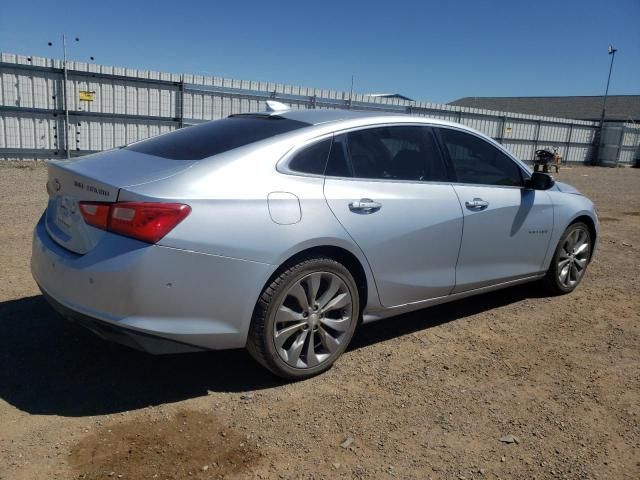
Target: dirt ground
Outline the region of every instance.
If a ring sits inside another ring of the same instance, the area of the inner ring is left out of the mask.
[[[0,480],[44,479],[377,478],[509,479],[584,478],[640,479],[640,170],[574,167],[561,170],[557,178],[572,184],[595,200],[603,226],[597,254],[581,286],[571,295],[549,298],[535,284],[516,287],[368,325],[359,330],[349,350],[328,373],[304,382],[285,384],[264,371],[242,351],[217,352],[155,357],[102,341],[59,318],[43,301],[29,273],[30,233],[45,204],[45,168],[22,164],[0,165]],[[499,440],[510,434],[519,440],[510,444]]]

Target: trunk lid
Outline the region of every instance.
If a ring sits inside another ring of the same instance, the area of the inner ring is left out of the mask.
[[[79,254],[85,254],[94,248],[105,232],[86,224],[80,211],[79,202],[84,201],[105,202],[109,203],[116,202],[121,188],[144,184],[170,177],[190,167],[195,162],[171,160],[126,150],[112,150],[72,160],[49,162],[47,188],[49,199],[45,218],[46,228],[52,239],[65,248]]]

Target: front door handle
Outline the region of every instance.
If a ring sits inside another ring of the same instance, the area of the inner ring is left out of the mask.
[[[349,207],[350,211],[361,214],[370,214],[375,212],[381,209],[382,205],[379,203],[367,198],[362,198],[362,199],[350,202]]]
[[[468,209],[475,210],[482,210],[486,209],[489,205],[489,202],[486,201],[480,198],[475,198],[471,201],[467,201],[466,200],[465,205]]]

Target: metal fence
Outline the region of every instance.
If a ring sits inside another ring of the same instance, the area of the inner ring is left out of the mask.
[[[497,140],[521,159],[532,160],[536,149],[557,147],[564,160],[570,162],[589,162],[593,153],[593,141],[598,124],[593,122],[537,116],[354,94],[352,98],[348,92],[185,74],[166,73],[75,62],[67,62],[66,99],[62,62],[55,59],[0,53],[0,160],[64,158],[68,154],[75,156],[112,148],[199,122],[226,117],[230,114],[264,110],[266,100],[277,99],[296,109],[319,108],[345,108],[414,114],[458,122],[481,131]],[[640,142],[640,125],[624,124],[615,156],[617,163],[632,163]],[[65,115],[65,106],[68,110],[68,124]]]

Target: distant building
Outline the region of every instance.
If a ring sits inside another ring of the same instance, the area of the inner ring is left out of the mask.
[[[465,97],[449,103],[449,105],[462,106],[491,110],[509,112],[592,121],[599,121],[602,110],[603,96],[568,96],[562,97]],[[609,122],[632,122],[640,123],[640,95],[609,95],[607,99],[605,120]]]
[[[404,100],[413,102],[415,100],[400,94],[396,93],[391,94],[389,93],[377,93],[373,94],[365,94],[366,96],[373,97],[387,98]]]

